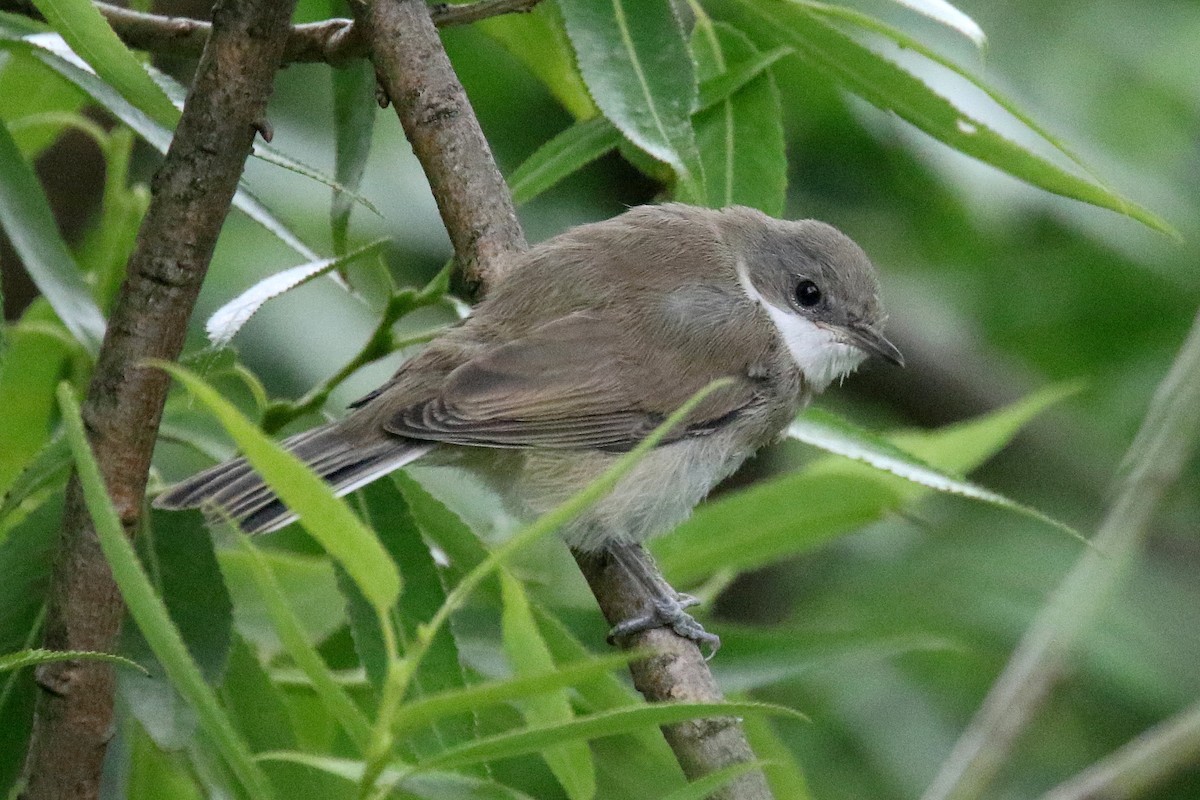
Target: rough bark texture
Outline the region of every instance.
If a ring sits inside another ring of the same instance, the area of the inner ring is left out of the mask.
[[[269,95],[280,60],[294,2],[267,0],[224,0],[214,8],[213,36],[203,55],[171,147],[152,185],[153,196],[113,312],[83,408],[85,424],[111,495],[127,532],[132,536],[140,524],[147,474],[168,385],[166,373],[140,365],[150,358],[173,359],[180,353],[192,309]],[[111,734],[114,679],[111,666],[90,662],[60,662],[40,667],[36,677],[41,688],[25,771],[25,799],[97,797],[103,757]],[[112,650],[124,608],[100,548],[76,479],[69,484],[59,554],[51,586],[44,647],[60,650]]]
[[[636,648],[653,652],[653,656],[630,664],[634,686],[651,702],[718,702],[724,700],[701,651],[694,642],[680,637],[667,628],[657,628],[634,635],[620,645],[627,649]],[[756,760],[739,721],[730,717],[694,720],[663,727],[663,733],[687,777],[693,779],[731,765]],[[605,553],[587,554],[576,552],[575,558],[610,625],[642,616],[652,608],[651,599],[643,585]],[[713,800],[770,800],[773,796],[761,771],[754,771],[744,775],[709,796]],[[639,554],[649,562],[649,555],[639,547]]]
[[[463,89],[441,43],[424,0],[381,0],[365,4],[353,3],[357,23],[364,28],[380,84],[394,106],[406,134],[424,170],[458,258],[462,283],[468,294],[478,294],[492,273],[501,268],[502,256],[525,249],[526,244],[507,187],[496,166],[489,147]]]

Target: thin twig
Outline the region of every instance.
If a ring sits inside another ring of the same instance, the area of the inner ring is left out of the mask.
[[[1193,451],[1200,428],[1196,415],[1200,405],[1200,317],[1198,313],[1188,337],[1155,394],[1138,435],[1126,455],[1115,501],[1093,540],[1053,596],[1031,624],[999,678],[925,794],[923,800],[974,800],[982,795],[1019,736],[1033,718],[1062,669],[1073,646],[1106,605],[1138,553],[1151,518],[1165,489],[1174,483]]]
[[[96,6],[125,44],[132,48],[163,55],[194,57],[201,53],[212,27],[210,22],[191,18],[145,13],[97,1]],[[295,25],[290,29],[282,63],[322,62],[337,65],[353,59],[369,57],[370,53],[366,42],[350,19],[337,18],[324,21]],[[430,16],[437,27],[464,25],[499,15],[530,12],[542,0],[479,0],[473,3],[453,5],[443,3],[430,7]],[[0,9],[39,19],[41,15],[29,0],[0,0]]]
[[[1129,800],[1141,796],[1151,788],[1200,763],[1200,702],[1181,713],[1145,732],[1115,752],[1043,796],[1042,800]]]
[[[162,371],[143,366],[150,359],[174,359],[181,351],[192,310],[273,84],[280,62],[295,0],[227,0],[217,5],[216,19],[168,153],[152,184],[152,197],[127,268],[127,276],[114,305],[83,408],[88,434],[111,497],[129,536],[140,527],[149,465],[170,380]],[[111,737],[114,680],[111,666],[86,662],[59,662],[38,668],[39,693],[25,770],[25,799],[97,798],[106,746]],[[78,478],[69,482],[59,551],[50,588],[44,642],[47,649],[112,651],[124,608],[85,505]]]

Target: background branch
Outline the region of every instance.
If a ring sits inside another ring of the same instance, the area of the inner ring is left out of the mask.
[[[393,104],[426,175],[455,249],[467,293],[478,297],[503,274],[509,256],[527,247],[507,187],[496,166],[472,108],[444,50],[423,0],[389,0],[351,5],[372,49],[378,79]],[[723,699],[697,645],[663,628],[632,636],[623,646],[651,649],[656,655],[630,666],[636,687],[651,701]],[[692,778],[754,758],[738,719],[726,718],[671,725],[664,732],[685,773]],[[653,606],[645,589],[607,558],[576,554],[576,559],[606,618],[613,622],[644,614]],[[764,774],[754,770],[710,796],[727,800],[771,797]]]
[[[132,536],[140,526],[147,474],[169,382],[163,371],[138,366],[150,358],[175,359],[181,350],[189,318],[259,122],[263,116],[282,52],[294,3],[269,0],[226,0],[215,7],[213,31],[202,57],[170,149],[152,184],[153,195],[116,301],[82,411],[89,437],[126,532]],[[97,798],[103,759],[112,728],[114,677],[111,666],[94,662],[58,662],[38,668],[39,693],[32,738],[25,766],[26,798]],[[58,556],[50,590],[43,646],[57,650],[113,650],[124,608],[97,540],[77,479],[69,484]]]
[[[1200,315],[1196,316],[1188,337],[1151,402],[1141,428],[1127,454],[1116,497],[1092,543],[1027,630],[1011,658],[923,798],[927,800],[971,800],[980,797],[1055,683],[1075,642],[1098,616],[1126,573],[1146,535],[1148,525],[1165,489],[1175,482],[1194,449],[1199,429],[1194,412],[1200,405]]]
[[[125,44],[132,48],[154,53],[177,56],[200,56],[212,27],[210,22],[198,19],[145,13],[97,1],[96,6]],[[334,65],[370,55],[367,44],[352,20],[340,18],[292,26],[289,30],[282,59],[283,64],[302,62],[326,62]],[[528,12],[542,0],[479,0],[473,3],[457,5],[441,4],[430,7],[430,17],[437,27],[467,24],[502,14]],[[41,15],[28,0],[0,0],[0,9],[40,19]]]

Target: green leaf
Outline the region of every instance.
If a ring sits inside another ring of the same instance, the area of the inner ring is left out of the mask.
[[[763,768],[763,762],[753,762],[737,763],[709,773],[663,797],[662,800],[706,800],[717,790],[725,786],[737,778],[749,772]]]
[[[445,601],[446,593],[433,556],[422,538],[404,497],[393,482],[381,479],[359,490],[364,516],[400,570],[404,588],[404,601],[393,609],[391,619],[406,652],[420,635],[420,627],[433,616]],[[435,635],[424,660],[413,679],[412,692],[404,704],[405,712],[423,699],[461,691],[467,686],[456,642],[450,630],[444,628]],[[373,685],[382,695],[387,673],[387,649],[378,621],[354,591],[347,591],[352,634],[362,662]],[[426,720],[432,723],[432,731],[409,733],[408,742],[411,751],[422,757],[430,755],[439,749],[475,738],[473,707],[467,706],[458,715]]]
[[[364,60],[330,70],[333,89],[335,136],[335,176],[339,185],[355,192],[360,185],[371,147],[376,105],[374,98],[376,83],[375,73],[369,61]],[[330,213],[334,252],[340,255],[346,251],[349,222],[353,199],[343,190],[335,189]]]
[[[987,43],[986,36],[980,26],[969,16],[945,0],[893,0],[899,4],[914,10],[958,32],[968,39],[979,49],[984,49]]]
[[[653,725],[667,725],[692,719],[765,714],[807,719],[803,714],[781,706],[753,702],[686,703],[664,703],[612,710],[553,725],[527,728],[478,740],[448,751],[431,761],[418,765],[418,769],[441,768],[456,768],[470,764],[514,757],[543,750],[547,747],[573,740],[584,740],[616,735]]]
[[[269,798],[275,795],[266,776],[254,761],[247,746],[225,715],[196,664],[191,658],[161,599],[157,596],[125,533],[107,492],[100,470],[85,434],[78,403],[68,385],[62,384],[58,396],[69,443],[74,454],[85,501],[92,517],[102,550],[131,615],[175,686],[194,709],[205,732],[246,791],[253,797]]]
[[[622,136],[607,118],[596,117],[589,120],[575,124],[541,146],[512,173],[509,180],[514,202],[520,205],[528,202],[560,181],[614,149],[621,142]]]
[[[595,117],[574,125],[560,133],[540,147],[510,175],[509,182],[516,204],[525,204],[570,175],[614,149],[624,141],[620,133],[606,117]],[[744,62],[737,63],[728,70],[702,83],[700,87],[700,115],[713,108],[762,74],[768,67],[791,52],[790,48],[777,48]]]
[[[104,334],[106,322],[59,232],[43,190],[31,167],[20,152],[5,126],[0,125],[0,222],[25,266],[29,276],[75,338],[93,354],[97,353]]]
[[[232,405],[195,374],[173,364],[159,364],[163,368],[182,383],[203,402],[231,436],[247,459],[286,505],[296,512],[305,528],[346,570],[374,607],[382,612],[394,605],[400,593],[400,580],[394,565],[377,539],[333,492],[331,488],[293,455],[263,434]]]
[[[86,99],[84,93],[26,53],[13,52],[0,71],[0,119],[11,124],[20,121],[20,125],[10,129],[19,148],[26,158],[33,161],[62,134],[63,126],[56,124],[30,124],[30,120],[48,119],[46,114],[78,114]]]
[[[489,800],[532,800],[529,796],[509,787],[494,782],[448,772],[429,772],[424,774],[403,776],[399,770],[384,770],[376,783],[380,786],[388,786],[399,783],[405,795],[428,800],[448,800],[452,798],[477,798]],[[365,764],[361,761],[293,751],[274,751],[260,754],[259,760],[299,764],[354,784],[359,784],[365,773]]]
[[[793,752],[775,731],[769,718],[762,717],[748,717],[742,722],[753,753],[765,761],[763,770],[774,797],[792,800],[813,800],[813,796],[809,790],[802,768]]]
[[[825,21],[827,7],[817,3],[802,3],[796,0],[734,0],[744,10],[743,21],[757,28],[764,37],[790,45],[800,56],[844,84],[846,88],[881,109],[892,112],[947,145],[1047,191],[1122,213],[1156,230],[1177,237],[1177,233],[1158,216],[1089,179],[1073,173],[1001,135],[971,113],[935,91],[914,74],[863,45]],[[973,77],[959,70],[960,75],[975,84]]]
[[[690,117],[698,102],[698,90],[692,60],[679,22],[669,0],[560,0],[560,6],[582,75],[592,97],[604,115],[634,144],[675,171],[679,186],[679,199],[696,201],[704,197],[704,176]]]
[[[699,507],[692,517],[670,533],[653,541],[650,546],[663,571],[675,585],[694,585],[719,569],[744,571],[813,549],[831,539],[874,521],[899,502],[900,496],[881,480],[870,476],[818,475],[801,472],[762,482]]]
[[[15,478],[3,496],[3,500],[0,504],[0,524],[26,501],[40,492],[65,483],[65,478],[72,461],[71,453],[65,439],[60,436],[50,440],[22,470]]]
[[[136,662],[121,656],[108,653],[89,651],[52,651],[38,648],[23,650],[15,653],[0,655],[0,672],[16,670],[29,666],[68,660],[88,660],[103,661],[131,668],[146,674],[146,669]]]
[[[474,24],[499,43],[528,68],[576,120],[587,120],[596,116],[598,112],[577,69],[570,43],[565,32],[561,13],[556,4],[543,1],[529,13],[498,15]]]
[[[371,723],[337,681],[317,650],[309,641],[302,625],[275,578],[274,573],[260,551],[244,533],[234,530],[240,550],[246,555],[251,577],[264,603],[273,625],[288,655],[309,680],[318,698],[332,717],[337,720],[351,740],[363,751],[368,744],[371,736]]]
[[[206,324],[206,331],[213,346],[218,348],[225,347],[250,318],[269,300],[324,275],[341,268],[359,258],[375,253],[391,240],[384,238],[373,241],[362,247],[338,257],[321,259],[286,269],[264,278],[222,306],[210,316]]]
[[[782,215],[785,201],[787,168],[780,96],[772,76],[764,71],[736,92],[710,109],[698,113],[694,119],[697,140],[704,167],[707,191],[706,205],[716,208],[738,205],[750,206],[776,218]],[[700,78],[710,80],[728,73],[728,65],[751,62],[760,55],[747,37],[735,28],[721,23],[713,24],[701,17],[693,34],[692,52],[696,54]]]
[[[518,675],[528,675],[553,670],[554,661],[538,630],[523,587],[506,571],[500,571],[503,607],[501,622],[504,646],[510,664]],[[595,766],[586,743],[575,741],[548,747],[540,753],[571,800],[590,800],[596,793]],[[527,723],[535,727],[567,722],[575,718],[566,692],[556,691],[527,696],[521,704],[522,713]]]
[[[135,132],[158,152],[165,154],[171,141],[172,131],[156,122],[129,102],[110,86],[79,64],[60,36],[53,34],[43,34],[28,40],[0,40],[0,46],[14,52],[28,53],[81,89]],[[234,195],[233,205],[293,250],[308,260],[316,260],[319,256],[265,207],[243,184]]]
[[[160,87],[153,81],[139,60],[128,50],[92,3],[87,0],[33,0],[34,5],[81,59],[93,68],[98,76],[115,89],[128,101],[164,127],[173,128],[178,121],[180,113]]]
[[[1036,519],[1082,540],[1083,536],[1068,525],[1034,509],[941,470],[896,446],[890,441],[830,413],[817,409],[810,409],[788,427],[787,436],[831,453],[855,460],[922,486],[941,492],[977,500]]]

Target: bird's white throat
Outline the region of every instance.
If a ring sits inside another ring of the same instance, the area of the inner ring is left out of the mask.
[[[858,367],[867,356],[862,350],[839,340],[835,332],[793,312],[770,303],[751,283],[744,263],[738,261],[737,272],[740,284],[747,297],[763,308],[785,344],[793,359],[815,391],[823,391],[832,381],[843,377]]]

